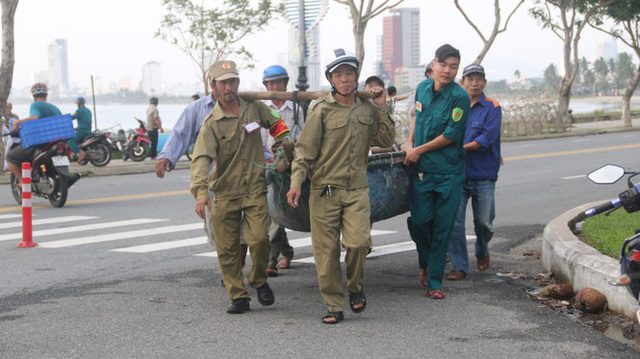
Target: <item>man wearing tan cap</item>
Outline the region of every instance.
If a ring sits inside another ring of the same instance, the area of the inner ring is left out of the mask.
[[[218,259],[227,292],[232,302],[226,312],[238,315],[249,310],[249,297],[243,281],[241,264],[238,255],[240,248],[240,226],[244,225],[244,239],[250,250],[252,265],[248,278],[249,285],[256,288],[258,301],[263,305],[274,304],[274,296],[267,282],[267,267],[269,259],[270,245],[268,237],[269,221],[266,196],[266,182],[263,168],[265,164],[260,128],[268,128],[271,136],[275,138],[274,150],[280,147],[289,130],[277,112],[258,101],[245,101],[237,96],[240,81],[235,62],[222,60],[213,64],[209,72],[218,103],[205,120],[196,141],[191,168],[191,191],[197,201],[195,211],[201,218],[205,218],[205,207],[212,213],[212,225]],[[209,190],[214,194],[213,206],[209,197]],[[208,168],[213,165],[211,173]]]

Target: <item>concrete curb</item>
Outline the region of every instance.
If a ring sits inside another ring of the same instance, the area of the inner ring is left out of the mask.
[[[573,234],[569,228],[568,223],[575,215],[600,203],[595,202],[577,207],[564,213],[550,222],[545,228],[543,237],[542,260],[544,268],[573,286],[575,292],[587,287],[596,289],[604,294],[607,298],[609,309],[622,314],[633,320],[636,320],[636,312],[639,308],[638,304],[629,293],[625,287],[615,287],[608,284],[610,280],[620,275],[619,264],[616,260],[601,253],[586,244]]]

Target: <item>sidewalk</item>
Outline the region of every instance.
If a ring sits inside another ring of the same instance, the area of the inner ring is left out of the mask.
[[[74,162],[70,164],[70,173],[80,173],[83,177],[96,176],[105,176],[118,175],[135,174],[155,172],[156,161],[152,161],[148,159],[140,162],[134,162],[130,160],[126,161],[119,159],[113,160],[107,165],[103,167],[96,167],[89,163],[88,165],[81,166]],[[183,155],[176,165],[175,169],[188,169],[190,166],[190,161]],[[0,184],[9,184],[10,180],[10,173],[3,174],[5,175],[0,175]]]
[[[640,118],[636,118],[632,120],[632,128],[623,127],[623,120],[617,120],[599,121],[580,123],[575,123],[567,132],[559,133],[554,133],[538,135],[525,136],[505,137],[501,138],[502,142],[512,142],[529,140],[542,139],[559,138],[579,136],[594,135],[608,133],[614,133],[634,131],[640,131]]]

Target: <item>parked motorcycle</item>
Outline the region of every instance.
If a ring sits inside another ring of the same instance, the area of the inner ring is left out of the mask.
[[[83,139],[79,146],[81,150],[85,151],[87,155],[83,161],[78,161],[78,164],[85,165],[90,162],[97,167],[102,167],[107,165],[111,161],[112,155],[112,146],[109,140],[106,132],[97,130],[86,136]],[[77,161],[77,155],[70,150],[69,149],[68,156],[71,161]]]
[[[132,161],[137,162],[142,161],[149,155],[150,151],[151,142],[147,135],[144,122],[140,119],[133,117],[139,122],[139,127],[134,131],[129,129],[126,143],[122,146],[123,160],[127,160],[130,157]]]
[[[583,221],[587,218],[603,213],[608,214],[620,208],[624,208],[629,214],[640,210],[640,183],[634,184],[631,179],[639,175],[640,172],[627,172],[620,166],[608,164],[590,173],[587,177],[593,182],[597,184],[613,184],[626,175],[629,175],[627,182],[628,189],[620,193],[616,199],[601,204],[587,210],[579,214],[570,221],[570,226],[575,228],[575,224]],[[625,239],[621,247],[620,254],[620,268],[621,276],[608,283],[615,286],[626,286],[633,297],[640,303],[640,229],[636,229],[635,235]],[[640,322],[640,308],[636,314]]]
[[[66,154],[68,150],[68,146],[64,140],[58,140],[52,142],[37,150],[31,162],[32,167],[31,174],[31,186],[32,196],[37,196],[45,198],[55,207],[63,207],[67,199],[68,190],[80,177],[79,173],[70,177],[69,170],[69,160]],[[18,204],[22,204],[22,187],[20,181],[11,173],[11,190],[14,198]]]

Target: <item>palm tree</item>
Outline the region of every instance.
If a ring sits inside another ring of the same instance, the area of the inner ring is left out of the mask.
[[[598,92],[603,93],[607,93],[607,77],[609,72],[609,68],[607,63],[604,58],[601,57],[595,61],[593,66],[596,77],[596,81]]]

